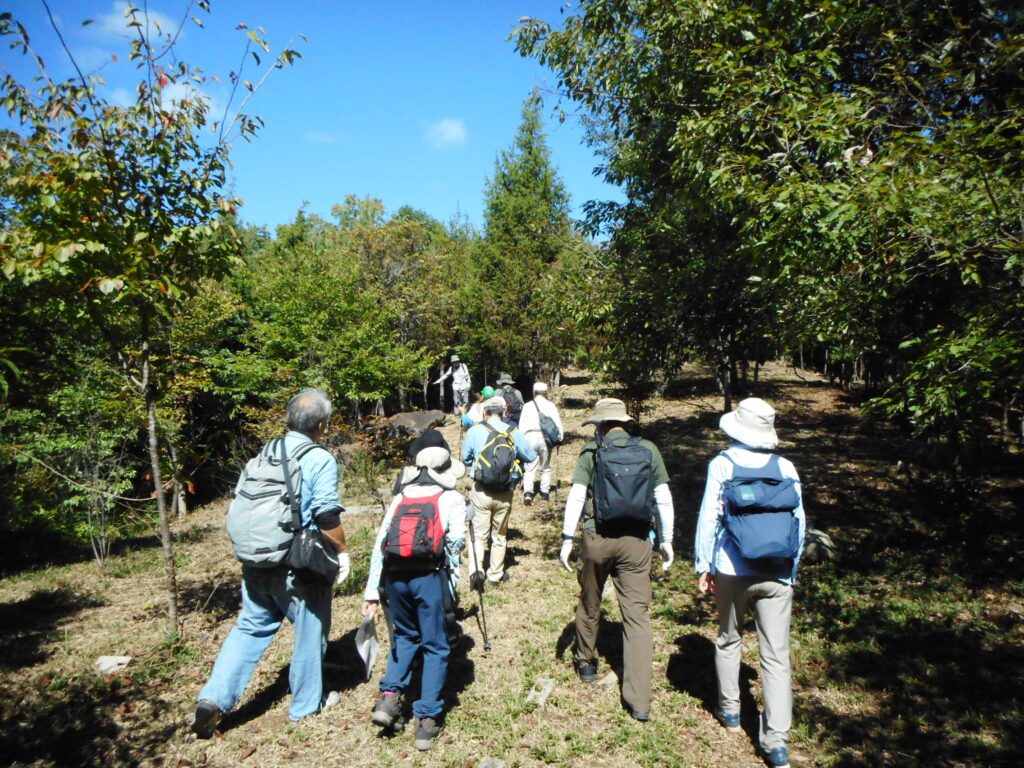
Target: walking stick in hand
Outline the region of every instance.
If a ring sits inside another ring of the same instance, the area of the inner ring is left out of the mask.
[[[473,523],[476,511],[474,506],[470,504],[466,514],[466,521],[469,527],[470,543],[471,550],[473,554],[472,561],[473,566],[476,570],[470,574],[470,586],[478,592],[480,613],[480,620],[485,652],[490,652],[491,646],[487,631],[485,611],[483,597],[483,573],[480,569],[480,564],[476,560],[475,533]],[[478,573],[480,577],[474,586],[474,578]]]

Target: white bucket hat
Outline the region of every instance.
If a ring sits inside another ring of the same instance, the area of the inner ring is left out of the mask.
[[[768,403],[759,398],[748,398],[741,401],[735,410],[722,416],[718,425],[732,439],[755,449],[772,450],[778,446],[778,438],[774,427],[775,411]]]
[[[545,393],[548,391],[548,387],[546,383],[538,381],[534,383],[533,387],[533,391],[537,393]]]
[[[432,446],[420,450],[416,455],[413,467],[404,467],[399,485],[409,483],[417,478],[422,469],[426,468],[428,476],[438,485],[447,489],[454,489],[457,480],[465,475],[466,467],[460,462],[453,461],[450,452],[441,446]]]
[[[504,410],[507,404],[504,398],[500,395],[496,395],[483,402],[482,407],[484,409],[491,407],[499,407]]]

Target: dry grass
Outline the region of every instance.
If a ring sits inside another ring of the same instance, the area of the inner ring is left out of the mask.
[[[385,655],[382,648],[372,682],[361,682],[353,644],[370,542],[380,515],[348,515],[344,522],[355,552],[354,578],[336,595],[326,675],[329,687],[343,692],[339,706],[295,725],[287,721],[287,666],[291,647],[290,628],[284,628],[264,658],[239,709],[212,741],[195,741],[187,726],[196,695],[237,612],[239,572],[222,529],[224,502],[198,510],[179,525],[183,624],[182,641],[169,646],[163,634],[159,551],[155,546],[117,556],[106,574],[89,562],[14,576],[0,582],[0,610],[8,625],[0,630],[0,648],[6,651],[0,684],[4,701],[0,762],[37,765],[290,766],[476,766],[483,757],[501,758],[510,766],[759,766],[753,705],[759,691],[754,668],[744,667],[749,693],[742,735],[725,734],[710,715],[714,694],[712,605],[695,599],[688,553],[707,460],[723,445],[716,426],[721,400],[704,378],[691,371],[644,415],[645,430],[662,448],[669,466],[677,510],[676,546],[680,556],[667,577],[657,576],[653,606],[655,702],[649,724],[636,723],[620,708],[616,677],[608,674],[620,655],[618,613],[613,596],[606,601],[606,630],[601,637],[602,683],[586,686],[575,680],[568,643],[578,587],[557,561],[561,514],[556,502],[514,506],[509,544],[511,583],[484,596],[493,650],[484,654],[473,594],[464,597],[466,640],[449,673],[447,728],[430,753],[412,749],[412,727],[389,739],[368,721]],[[808,609],[798,594],[795,623],[797,724],[792,752],[793,765],[912,765],[918,758],[899,735],[869,728],[892,717],[891,691],[838,665],[844,660],[818,616],[799,616]],[[849,549],[872,537],[872,525],[843,507],[844,475],[872,473],[879,498],[896,489],[891,450],[868,450],[863,441],[889,437],[863,422],[839,393],[817,381],[803,382],[784,369],[769,366],[757,391],[778,406],[784,453],[793,457],[808,487],[808,504],[825,528],[849,516],[844,535]],[[576,456],[588,430],[580,425],[599,391],[584,372],[570,372],[561,396],[570,406],[561,410],[570,437],[557,463],[562,503]],[[134,660],[123,676],[105,680],[93,673],[92,662],[101,654],[132,655]],[[976,727],[976,739],[998,757],[1005,746],[1006,732],[987,720]],[[524,702],[537,677],[555,678],[556,686],[543,712]],[[809,604],[822,611],[829,580],[807,573]],[[862,733],[836,734],[828,723],[845,717],[864,725]],[[849,587],[853,596],[870,595],[877,583]],[[978,616],[971,606],[959,605],[961,623]],[[948,765],[984,765],[969,753]],[[444,428],[452,447],[460,444],[457,426]],[[906,590],[900,583],[888,583],[889,598]],[[757,659],[752,632],[747,660]],[[855,621],[837,612],[831,621]]]

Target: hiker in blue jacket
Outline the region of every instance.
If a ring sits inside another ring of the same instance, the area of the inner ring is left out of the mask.
[[[287,617],[294,627],[294,644],[289,671],[289,680],[292,696],[289,714],[293,722],[319,711],[328,701],[324,695],[322,664],[331,623],[332,584],[303,578],[282,564],[263,568],[246,565],[242,567],[241,608],[237,623],[224,642],[209,680],[201,691],[191,727],[198,738],[206,739],[212,736],[223,714],[233,709],[247,685],[262,655]],[[299,461],[302,471],[300,508],[303,525],[315,524],[338,551],[340,568],[336,584],[344,581],[350,571],[350,559],[340,518],[343,509],[338,496],[338,465],[332,454],[325,449],[310,450]],[[297,394],[287,405],[287,422],[289,430],[284,439],[289,455],[302,444],[320,441],[327,431],[332,407],[325,393],[316,389],[306,389]]]
[[[719,620],[715,659],[718,683],[718,719],[731,733],[740,731],[740,694],[741,632],[746,612],[753,610],[758,638],[764,705],[759,727],[759,746],[772,768],[788,768],[788,741],[792,720],[792,697],[789,640],[793,590],[806,526],[798,474],[791,462],[772,453],[779,443],[774,426],[775,410],[760,398],[748,398],[720,419],[720,428],[735,442],[710,462],[705,490],[696,528],[695,550],[699,592],[715,594]],[[740,553],[736,540],[724,529],[723,485],[739,470],[766,469],[766,475],[776,467],[780,476],[795,481],[797,506],[792,512],[799,526],[792,559],[747,559]]]
[[[462,449],[462,461],[468,467],[473,467],[474,484],[470,492],[469,500],[475,509],[473,536],[469,564],[471,589],[481,589],[485,575],[482,567],[486,545],[490,540],[490,560],[486,575],[489,584],[496,587],[508,581],[510,577],[505,570],[506,541],[509,519],[513,502],[514,490],[521,482],[524,463],[535,461],[537,455],[520,431],[501,420],[506,410],[506,401],[498,394],[483,403],[484,421],[471,427],[466,434]],[[508,433],[513,442],[517,460],[507,480],[501,488],[488,488],[476,478],[481,453],[495,434],[492,430]]]

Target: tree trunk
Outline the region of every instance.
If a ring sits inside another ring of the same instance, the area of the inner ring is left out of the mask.
[[[429,371],[424,373],[422,381],[423,410],[429,410],[429,399],[428,395],[429,379]]]
[[[168,450],[171,461],[173,476],[172,480],[173,494],[173,501],[172,505],[173,513],[176,518],[188,513],[183,484],[181,481],[181,473],[182,469],[179,462],[175,443],[171,440],[167,439]]]
[[[148,336],[148,318],[143,319],[142,366],[142,387],[147,411],[148,439],[154,491],[157,505],[161,541],[164,559],[165,587],[171,633],[177,633],[179,626],[176,574],[172,538],[163,488],[160,460],[156,411],[156,387],[151,383],[150,356]]]

